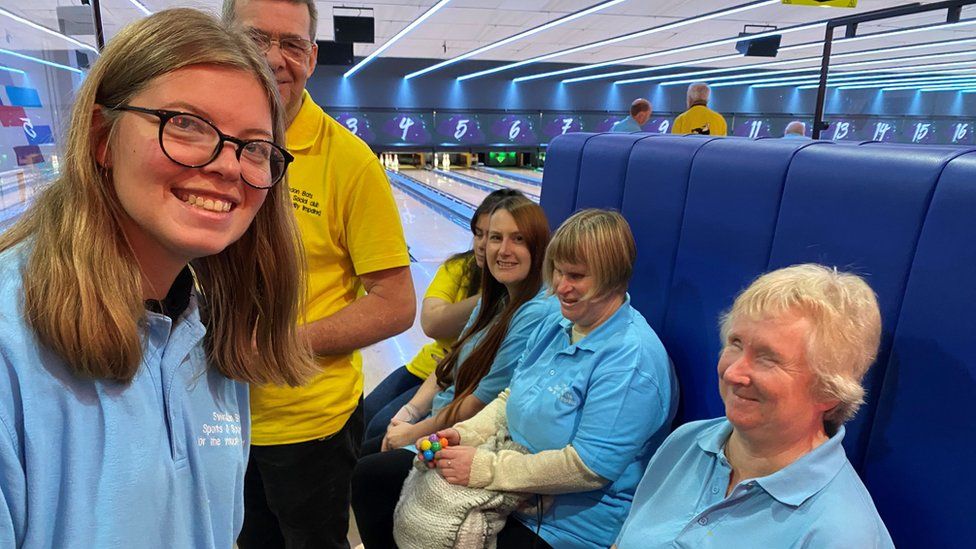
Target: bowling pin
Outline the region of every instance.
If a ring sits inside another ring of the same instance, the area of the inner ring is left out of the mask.
[[[439,168],[439,158],[437,153],[433,153],[433,169],[436,170]]]
[[[450,170],[450,161],[449,154],[444,152],[442,161],[443,169],[446,170]]]

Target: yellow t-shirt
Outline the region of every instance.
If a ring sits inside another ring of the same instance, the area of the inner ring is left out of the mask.
[[[469,278],[465,276],[464,267],[467,260],[462,258],[447,261],[439,267],[425,293],[424,298],[438,298],[450,303],[457,303],[468,297],[467,287]],[[456,340],[450,339],[439,339],[425,345],[405,367],[412,374],[422,379],[426,379],[435,370],[437,363],[449,353]]]
[[[676,118],[671,128],[671,134],[679,134],[706,133],[712,136],[727,136],[727,125],[725,120],[722,115],[708,108],[704,105],[698,104],[693,106]]]
[[[409,265],[409,258],[397,209],[388,180],[376,157],[366,144],[330,117],[314,102],[306,90],[301,109],[286,133],[287,148],[296,157],[288,172],[294,210],[302,236],[308,270],[305,322],[310,322],[330,316],[354,301],[364,290],[358,275]],[[357,406],[363,390],[362,363],[360,353],[317,357],[322,372],[304,386],[297,388],[282,386],[251,386],[252,443],[256,445],[289,444],[322,438],[336,433],[342,428]]]

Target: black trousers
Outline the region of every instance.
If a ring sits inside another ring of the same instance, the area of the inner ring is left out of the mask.
[[[363,407],[362,401],[341,430],[328,438],[292,444],[251,447],[244,489],[245,516],[242,531],[237,541],[239,549],[316,549],[349,548],[347,537],[348,531],[351,475],[357,461],[364,428]]]
[[[393,536],[393,515],[404,482],[416,457],[415,453],[402,449],[398,449],[364,456],[356,464],[352,479],[352,505],[360,535],[366,549],[390,549],[396,547]]]
[[[415,453],[402,449],[363,456],[356,465],[352,482],[352,505],[360,535],[366,549],[394,549],[396,545],[393,536],[393,515],[404,482],[416,458]],[[552,549],[548,544],[515,518],[510,518],[497,537],[499,549]]]
[[[540,537],[531,529],[513,517],[509,517],[505,525],[498,535],[497,540],[497,545],[498,549],[552,549],[551,546]]]

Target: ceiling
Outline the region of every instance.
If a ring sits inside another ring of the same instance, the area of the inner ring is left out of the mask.
[[[454,0],[383,53],[384,57],[447,59],[600,3],[601,0]],[[487,52],[471,59],[517,61],[747,3],[743,0],[628,0],[602,11]],[[904,0],[859,0],[856,9],[832,9],[776,4],[560,57],[552,61],[587,64],[601,62],[735,36],[748,24],[787,26],[907,4]],[[332,39],[332,7],[343,6],[369,7],[375,11],[376,43],[355,45],[356,56],[366,56],[435,4],[437,0],[347,0],[343,2],[316,2],[320,15],[318,39]],[[63,49],[66,43],[4,17],[0,17],[0,47],[19,50]],[[955,30],[933,31],[867,41],[836,48],[840,52],[960,38],[976,38],[976,25]],[[57,28],[56,6],[81,4],[79,0],[0,0],[1,7],[48,27]],[[110,38],[121,26],[143,16],[128,0],[101,0],[105,33]],[[858,35],[906,27],[944,22],[945,11],[860,25]],[[631,65],[659,65],[734,53],[733,44],[637,61]],[[182,6],[196,7],[215,12],[219,11],[221,0],[140,0],[151,10]],[[784,35],[782,46],[824,39],[822,28]],[[765,61],[761,57],[709,63],[717,68]],[[817,55],[817,48],[783,53],[776,60]],[[895,55],[964,50],[957,46]],[[976,6],[963,8],[962,18],[976,18]],[[468,72],[462,64],[444,70],[456,75]],[[539,70],[528,66],[511,75],[530,74]],[[77,38],[93,45],[93,36]],[[858,61],[884,57],[880,55],[860,57]]]

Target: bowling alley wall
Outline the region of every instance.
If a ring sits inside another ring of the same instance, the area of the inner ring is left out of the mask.
[[[631,100],[641,96],[651,100],[655,114],[644,130],[666,131],[674,117],[685,109],[686,85],[660,86],[644,83],[621,85],[600,81],[561,84],[557,78],[513,83],[514,71],[458,82],[456,76],[499,65],[490,61],[470,61],[406,81],[402,75],[435,64],[436,60],[385,58],[375,60],[350,78],[343,78],[344,67],[319,65],[307,85],[312,96],[329,112],[377,149],[389,147],[449,147],[508,146],[520,148],[543,147],[556,135],[570,131],[606,131],[613,122],[626,115]],[[976,144],[976,95],[951,92],[919,93],[915,91],[829,90],[825,116],[831,127],[823,137],[840,140],[869,140],[931,144]],[[778,137],[791,119],[812,121],[817,90],[799,90],[793,87],[761,88],[739,86],[714,88],[710,107],[726,115],[731,133],[749,137]],[[532,72],[568,68],[567,64],[543,63],[532,66]]]

